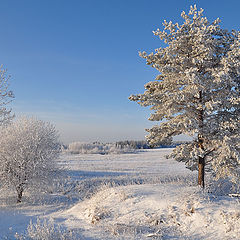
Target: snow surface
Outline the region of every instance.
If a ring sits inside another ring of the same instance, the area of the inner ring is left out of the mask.
[[[14,193],[1,192],[0,199],[0,239],[13,239],[16,232],[20,234],[25,231],[30,220],[36,222],[37,217],[50,219],[51,218],[57,223],[76,232],[80,239],[198,239],[239,239],[240,233],[240,199],[236,197],[213,195],[196,187],[196,174],[186,169],[184,165],[171,159],[167,159],[163,156],[170,153],[172,149],[157,149],[141,151],[136,154],[104,155],[89,154],[85,155],[75,155],[63,154],[58,162],[64,169],[63,179],[58,188],[53,188],[51,193],[40,195],[36,193],[25,193],[22,204],[16,204]]]

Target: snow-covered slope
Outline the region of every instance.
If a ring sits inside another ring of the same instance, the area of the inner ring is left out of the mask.
[[[205,194],[197,187],[190,187],[177,183],[166,183],[164,184],[157,184],[135,185],[105,189],[99,192],[90,199],[79,203],[67,210],[57,214],[53,217],[64,219],[63,223],[70,228],[76,228],[79,226],[89,231],[84,233],[86,238],[94,235],[98,239],[108,239],[117,237],[117,239],[150,239],[154,238],[173,239],[225,239],[239,239],[240,233],[240,205],[237,199],[226,197],[218,197],[214,198],[207,194]]]

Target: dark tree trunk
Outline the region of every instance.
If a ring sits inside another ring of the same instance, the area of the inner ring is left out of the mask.
[[[23,192],[23,188],[21,185],[16,188],[18,197],[17,199],[17,203],[21,203],[22,199]]]
[[[203,157],[199,157],[198,168],[198,185],[202,187],[203,189],[205,186],[204,178],[205,176],[205,158]]]
[[[198,163],[198,185],[202,187],[203,189],[205,186],[204,178],[205,176],[205,156],[199,156]],[[204,150],[204,145],[203,147],[204,139],[202,133],[203,129],[203,125],[204,115],[203,107],[202,106],[199,112],[199,125],[200,133],[198,135],[198,147],[202,150]],[[202,91],[199,92],[199,98],[201,106],[203,104],[203,100]]]
[[[198,163],[198,185],[202,187],[203,189],[205,186],[204,178],[205,176],[205,156],[199,156]],[[205,150],[204,149],[203,143],[204,141],[202,137],[202,136],[199,135],[198,138],[198,146],[201,150]]]

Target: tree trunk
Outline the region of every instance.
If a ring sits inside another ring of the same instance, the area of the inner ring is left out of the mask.
[[[205,156],[199,156],[198,165],[198,185],[202,187],[203,189],[205,186],[204,178],[205,176]],[[204,143],[204,141],[201,135],[199,135],[198,138],[198,144],[200,149],[203,150],[204,150],[203,141]]]
[[[198,135],[198,147],[202,150],[204,150],[204,145],[203,147],[204,139],[202,134],[203,130],[203,122],[204,116],[203,118],[204,113],[203,106],[203,95],[202,91],[199,91],[199,103],[201,104],[201,108],[199,112],[199,126],[200,132]],[[199,156],[198,165],[198,185],[202,187],[203,189],[205,186],[204,178],[205,172],[205,156]]]
[[[23,192],[23,187],[21,186],[19,186],[16,188],[18,197],[17,199],[17,203],[21,203]]]
[[[205,186],[204,178],[205,176],[205,158],[203,157],[199,157],[198,168],[198,185],[202,187],[203,189]]]

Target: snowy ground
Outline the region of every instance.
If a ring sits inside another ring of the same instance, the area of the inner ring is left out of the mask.
[[[172,149],[158,149],[139,152],[135,154],[105,155],[88,154],[84,155],[75,155],[63,154],[58,162],[64,169],[64,174],[60,183],[43,195],[36,192],[32,194],[26,193],[21,204],[15,204],[15,196],[10,192],[1,192],[0,199],[0,239],[13,239],[16,232],[20,234],[25,231],[30,220],[36,222],[37,217],[51,219],[65,228],[72,229],[78,239],[187,239],[204,239],[239,239],[240,233],[240,198],[211,194],[206,191],[202,192],[196,185],[196,174],[186,169],[183,164],[164,157]]]

